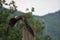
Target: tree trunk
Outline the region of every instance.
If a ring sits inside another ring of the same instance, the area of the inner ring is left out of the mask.
[[[36,40],[36,28],[34,27],[30,27],[33,29],[34,35],[33,37],[30,33],[29,31],[28,33],[28,31],[24,26],[23,31],[23,36],[22,40]]]

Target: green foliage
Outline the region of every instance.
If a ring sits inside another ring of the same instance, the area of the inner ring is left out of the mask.
[[[52,38],[48,35],[46,35],[44,39],[47,40],[51,40]]]
[[[41,22],[40,19],[36,19],[32,14],[33,13],[29,12],[22,15],[27,16],[28,19],[27,19],[29,23],[31,26],[35,26],[36,27],[36,31],[37,35],[36,33],[37,37],[37,40],[40,40],[42,38],[42,40],[43,40],[43,39],[42,35],[43,37],[43,31],[45,27],[44,22]]]
[[[8,17],[11,16],[9,15],[15,12],[15,10],[7,9],[3,7],[3,4],[5,4],[5,0],[1,1],[3,0],[0,0],[0,37],[1,37],[5,34],[3,34],[5,29],[6,29],[8,25],[8,19],[9,21]]]
[[[15,2],[13,0],[11,4],[10,2],[9,5],[12,4],[13,6],[12,8],[11,6],[9,10],[5,8],[3,8],[3,4],[5,4],[5,0],[3,0],[3,2],[0,0],[0,36],[1,38],[3,34],[4,37],[3,31],[4,33],[4,31],[8,26],[8,22],[10,18],[13,18],[9,16],[11,15],[9,14],[11,14],[17,11],[15,4]],[[22,16],[26,16],[28,21],[31,26],[35,26],[36,27],[36,31],[37,35],[36,33],[37,37],[37,40],[43,40],[43,31],[45,27],[44,26],[46,25],[42,24],[44,23],[39,20],[41,19],[36,19],[32,14],[32,12],[27,12],[29,13],[23,13]],[[22,28],[24,25],[24,24],[21,20],[19,23],[19,21],[14,25],[16,26],[12,28],[12,30],[7,38],[7,40],[22,40]],[[34,9],[31,10],[34,11]],[[7,4],[8,4],[8,3],[7,2]],[[5,40],[5,39],[4,38],[4,40]]]

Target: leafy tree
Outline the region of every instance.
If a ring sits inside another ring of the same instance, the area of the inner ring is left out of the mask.
[[[5,0],[1,1],[3,0],[0,0],[0,37],[2,37],[2,34],[4,39],[5,40],[6,37],[4,35],[4,31],[8,26],[8,22],[10,18],[10,16],[9,18],[10,14],[12,14],[17,11],[16,7],[18,6],[16,6],[14,1],[10,2],[8,5],[8,2],[7,4]],[[45,27],[43,26],[45,26],[43,22],[39,21],[41,20],[37,18],[37,20],[32,14],[33,11],[34,13],[34,8],[32,8],[32,12],[24,13],[23,12],[22,16],[27,16],[29,24],[32,26],[35,26],[36,27],[36,31],[37,35],[36,33],[37,37],[37,40],[43,40],[43,31]],[[22,40],[22,28],[24,25],[24,24],[21,20],[20,22],[18,21],[15,26],[15,28],[14,26],[8,37],[7,36],[7,40]],[[3,7],[3,4],[7,6],[10,6],[10,9],[7,9]],[[9,5],[13,5],[13,7],[11,6]],[[27,10],[28,10],[28,9],[27,8]]]
[[[10,8],[11,9],[4,8],[3,4],[7,6],[9,6],[9,4],[4,2],[7,2],[4,0],[0,0],[0,36],[1,38],[3,34],[4,37],[3,31],[4,33],[4,31],[7,27],[8,21],[9,19],[8,18],[10,15],[11,14],[15,12],[17,10],[12,10],[14,9],[14,5],[12,9]]]

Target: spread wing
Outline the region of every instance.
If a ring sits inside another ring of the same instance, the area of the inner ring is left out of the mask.
[[[34,33],[32,29],[28,23],[26,19],[24,22],[27,29],[34,37]]]

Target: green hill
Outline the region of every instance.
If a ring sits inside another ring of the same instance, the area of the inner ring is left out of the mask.
[[[46,30],[46,34],[48,34],[52,36],[52,40],[60,40],[60,10],[54,13],[49,14],[42,17],[42,18],[44,21],[46,25],[46,29],[45,27]]]

